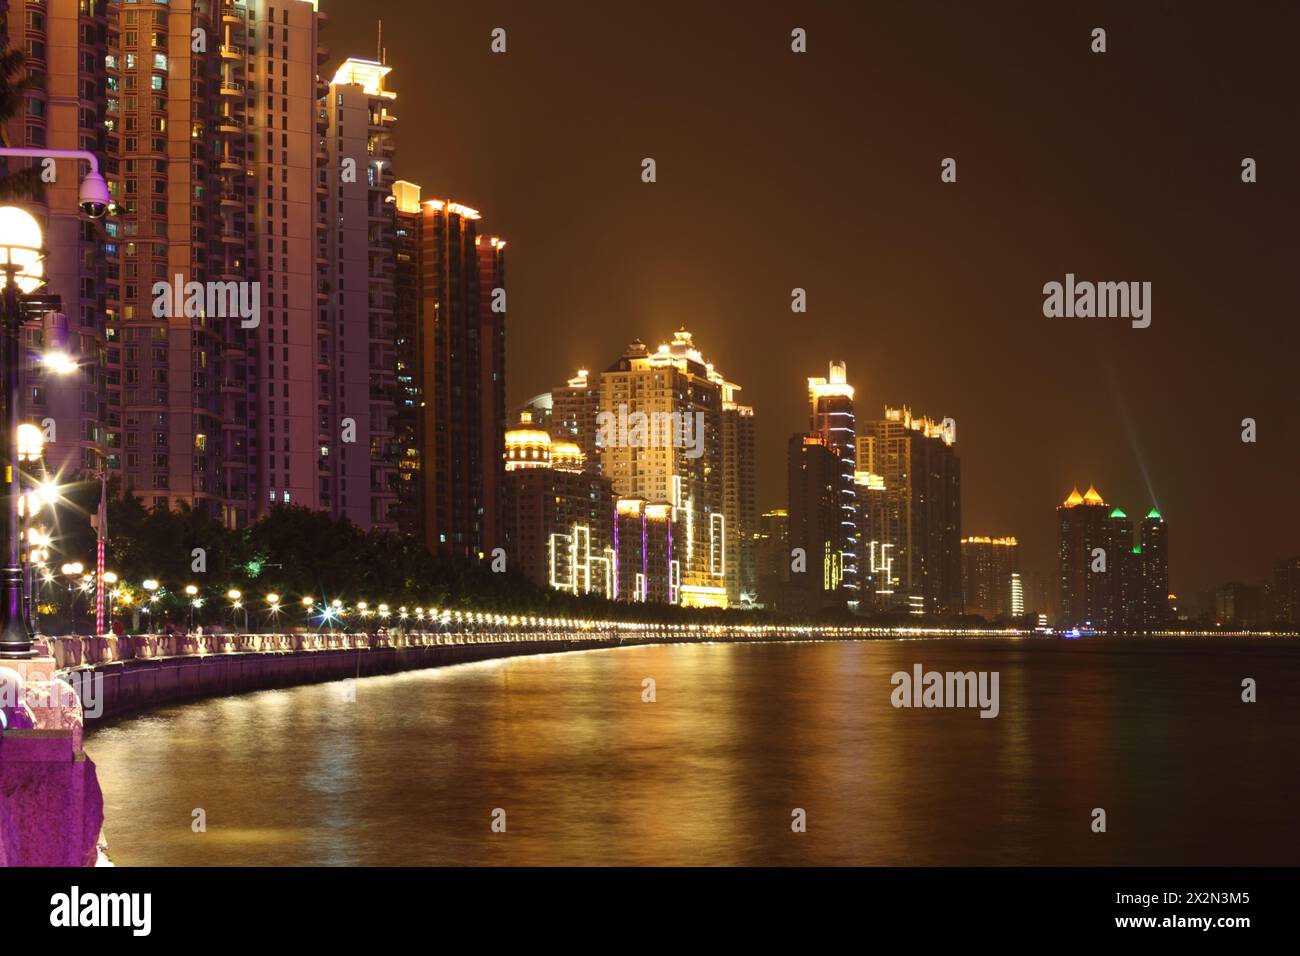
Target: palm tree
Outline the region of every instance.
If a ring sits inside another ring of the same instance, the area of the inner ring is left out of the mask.
[[[25,93],[29,90],[41,86],[44,78],[27,73],[25,66],[25,54],[20,50],[8,48],[8,36],[0,35],[0,145],[10,146],[9,123],[20,113]],[[43,198],[43,189],[39,167],[34,166],[12,173],[8,172],[6,163],[6,171],[0,174],[0,200]]]

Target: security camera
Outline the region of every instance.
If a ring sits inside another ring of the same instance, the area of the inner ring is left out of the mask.
[[[97,219],[104,216],[111,202],[111,198],[106,182],[98,172],[89,171],[82,181],[79,190],[79,204],[81,208],[89,217]]]

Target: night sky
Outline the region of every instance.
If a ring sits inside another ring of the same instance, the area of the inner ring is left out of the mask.
[[[323,0],[330,71],[345,56],[375,57],[379,17],[397,94],[397,175],[484,211],[483,229],[509,240],[508,392],[513,405],[564,381],[576,367],[606,368],[634,337],[656,345],[682,324],[757,412],[760,508],[785,506],[785,440],[807,426],[806,378],[846,359],[860,414],[874,417],[886,403],[956,420],[963,473],[963,533],[1019,536],[1025,570],[1053,570],[1054,509],[1073,487],[1094,483],[1109,502],[1141,516],[1155,501],[1170,524],[1172,587],[1186,598],[1229,579],[1265,580],[1275,559],[1300,551],[1297,464],[1300,146],[1298,128],[1300,8],[1294,3],[1222,4],[1201,14],[1185,3],[1045,4],[892,3],[506,2],[458,4],[420,0]],[[1134,330],[1126,319],[1044,318],[1042,286],[1070,272],[1083,280],[1153,282],[1151,328]],[[792,288],[808,289],[808,314],[790,313]],[[507,29],[508,53],[490,53],[490,30]],[[790,52],[792,28],[807,29],[809,53]],[[958,183],[940,183],[942,158],[957,159]],[[641,183],[642,158],[656,158],[659,182]],[[1257,159],[1259,182],[1242,184],[1241,160]],[[1241,442],[1241,420],[1258,420],[1258,443]],[[1092,54],[1090,31],[1106,28],[1108,52]]]

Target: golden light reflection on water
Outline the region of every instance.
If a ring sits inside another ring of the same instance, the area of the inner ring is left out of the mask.
[[[86,745],[104,784],[110,856],[121,865],[732,864],[1063,864],[1296,863],[1300,830],[1287,802],[1296,790],[1300,716],[1283,703],[1300,691],[1300,657],[1294,641],[952,641],[652,646],[504,660],[353,681],[271,691],[169,708],[93,732]],[[1000,716],[981,720],[976,710],[892,708],[890,676],[919,662],[926,670],[999,671]],[[1242,705],[1236,688],[1243,673],[1267,677],[1270,691],[1257,705]],[[1090,809],[1105,806],[1111,824],[1106,835],[1090,832]],[[791,832],[793,809],[807,811],[808,832]],[[495,808],[506,811],[507,833],[490,831]],[[656,702],[642,703],[642,680],[656,680]],[[197,807],[206,814],[206,833],[190,829]]]

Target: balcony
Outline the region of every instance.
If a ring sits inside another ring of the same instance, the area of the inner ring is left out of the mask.
[[[223,60],[236,61],[243,61],[245,54],[245,50],[243,45],[239,43],[232,43],[230,44],[222,44],[219,48],[219,54]]]
[[[219,92],[221,96],[242,97],[246,90],[246,85],[244,81],[239,79],[222,77],[219,82]]]
[[[224,135],[242,135],[245,128],[245,122],[242,118],[235,116],[222,114],[218,116],[215,121],[216,133]]]

